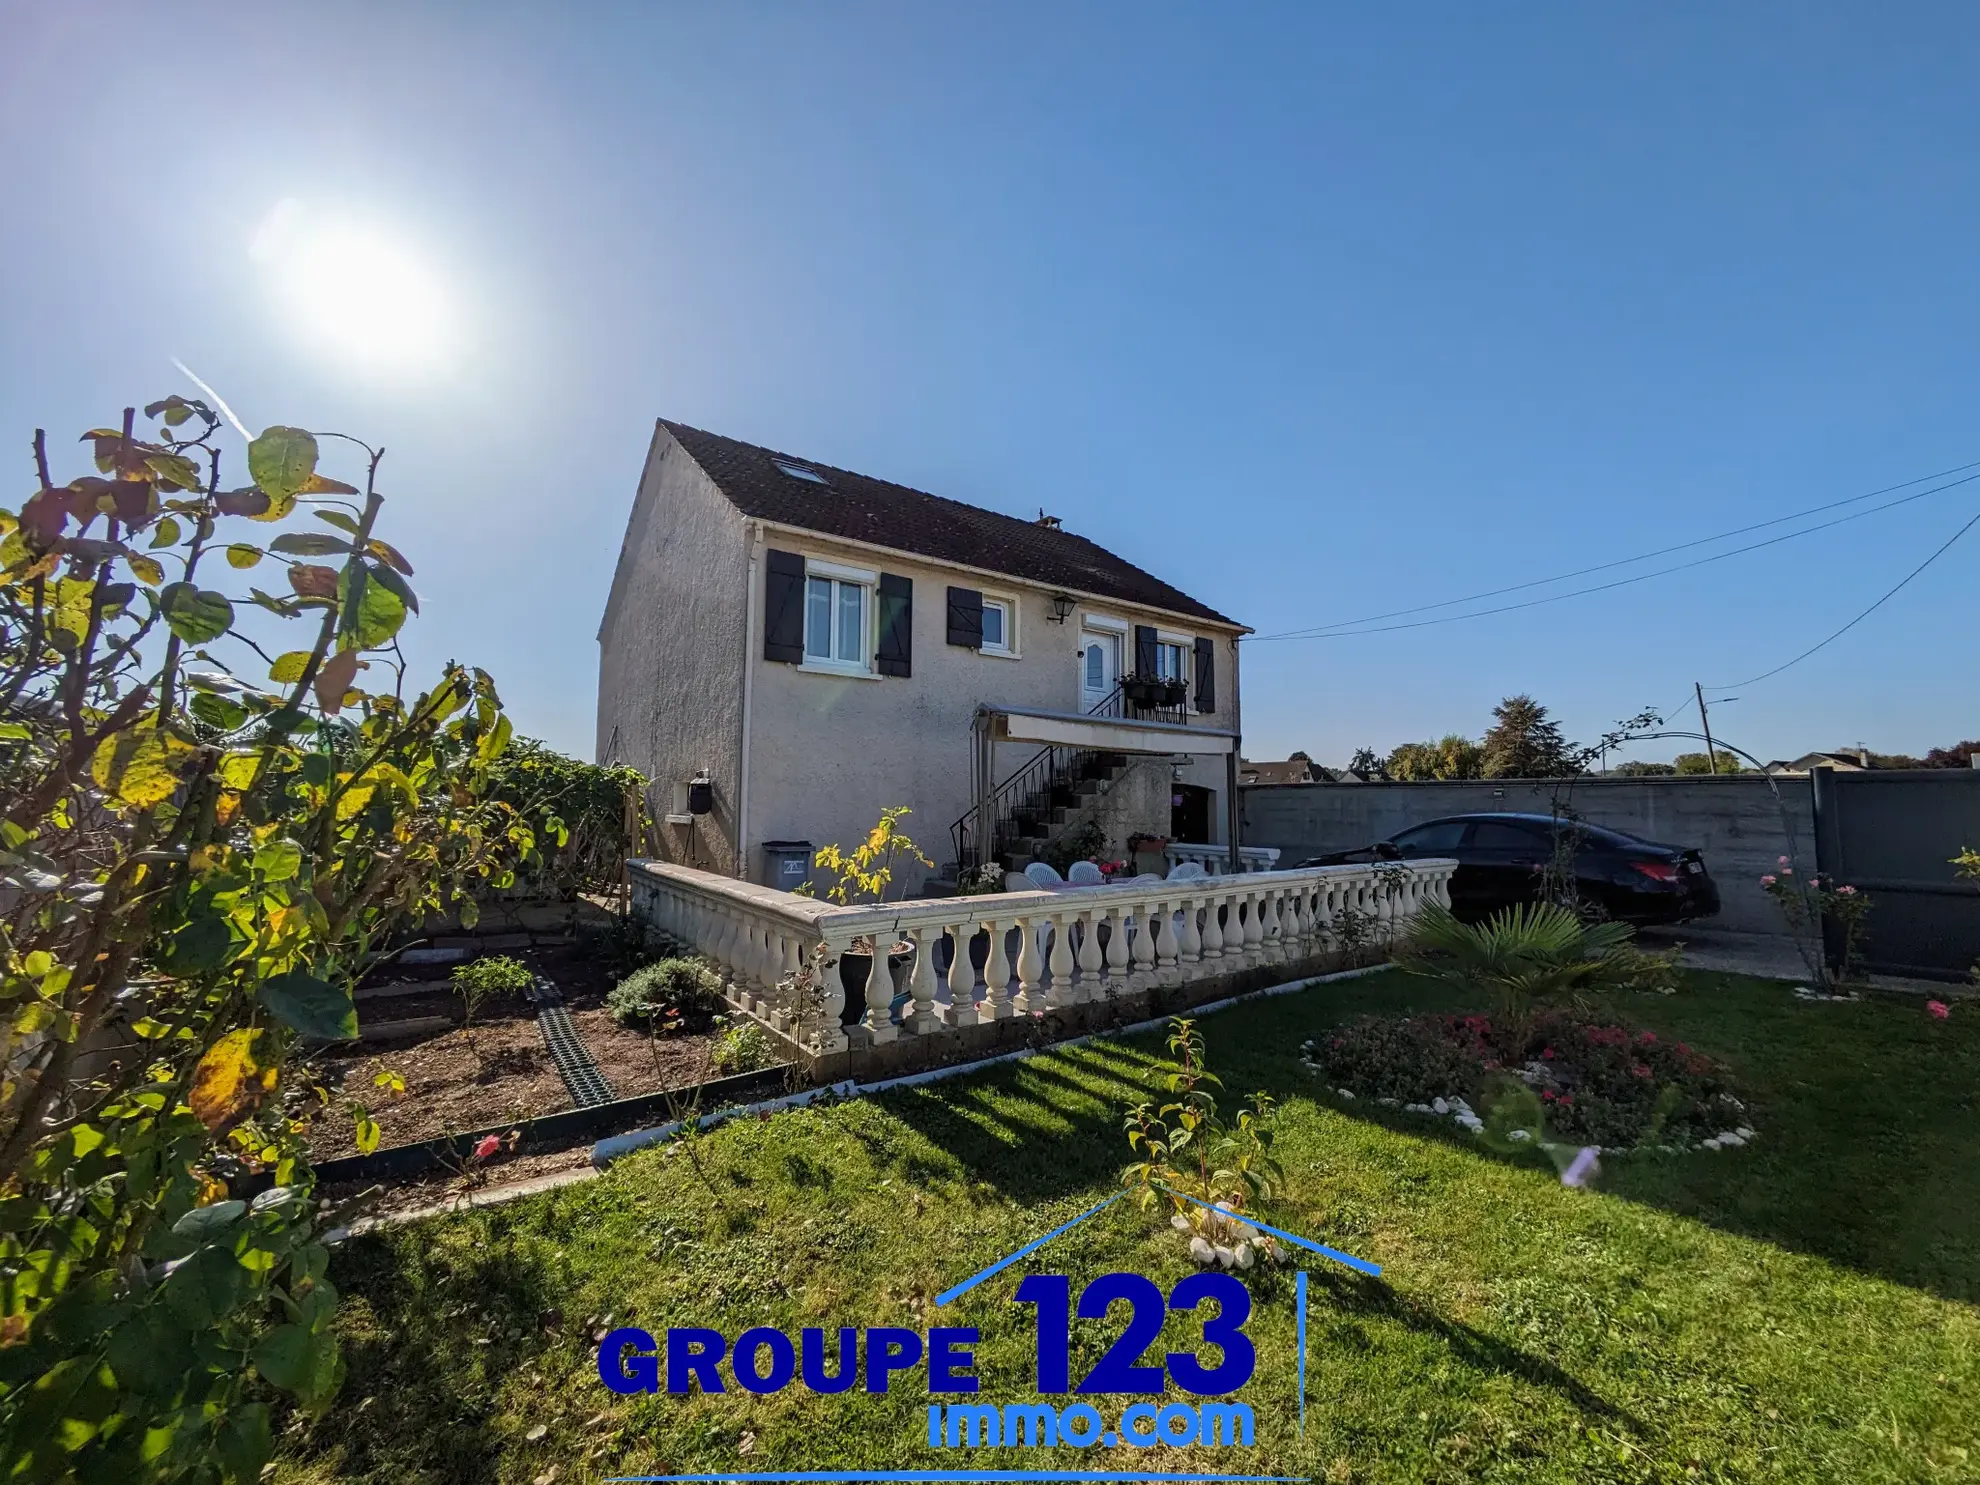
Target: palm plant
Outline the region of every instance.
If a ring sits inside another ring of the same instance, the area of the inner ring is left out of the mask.
[[[1588,923],[1557,903],[1525,903],[1505,908],[1480,924],[1465,924],[1439,903],[1422,907],[1411,923],[1412,944],[1402,963],[1410,971],[1470,989],[1487,989],[1496,997],[1500,1016],[1511,1028],[1525,1024],[1533,1006],[1571,1000],[1583,991],[1604,989],[1624,976],[1625,960],[1618,955],[1633,935],[1627,924],[1609,922]]]

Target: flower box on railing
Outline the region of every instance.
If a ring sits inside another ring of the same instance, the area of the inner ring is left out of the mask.
[[[1123,695],[1132,706],[1145,710],[1173,709],[1182,705],[1186,697],[1186,684],[1181,680],[1137,676],[1127,678],[1122,684]]]

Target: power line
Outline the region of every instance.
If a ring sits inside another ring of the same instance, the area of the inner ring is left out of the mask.
[[[1292,631],[1250,637],[1251,642],[1295,638],[1319,637],[1328,631],[1451,607],[1563,581],[1706,545],[1829,511],[1929,481],[1980,467],[1980,460],[1932,474],[1824,504],[1780,517],[1624,558],[1602,563],[1541,579],[1528,581],[1453,599]],[[1874,509],[1881,510],[1952,487],[1948,484]],[[1807,529],[1811,532],[1827,528],[1817,526]],[[1358,632],[1387,632],[1382,629]],[[1602,591],[1599,587],[1581,591]],[[1966,483],[1963,479],[1952,484]],[[1500,613],[1505,610],[1486,610]]]
[[[1321,626],[1314,629],[1251,637],[1251,644],[1294,639],[1355,637],[1429,627],[1522,610],[1628,586],[1699,567],[1772,546],[1882,512],[1979,479],[1980,472],[1875,507],[1764,540],[1658,570],[1545,597],[1466,613],[1369,628],[1345,630],[1335,626]]]
[[[1776,675],[1814,654],[1836,640],[1874,612],[1928,568],[1980,521],[1980,512],[1975,513],[1948,539],[1893,587],[1841,627],[1811,647],[1784,663],[1749,679],[1710,688],[1719,691],[1752,685]]]

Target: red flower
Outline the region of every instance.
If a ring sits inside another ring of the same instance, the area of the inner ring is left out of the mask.
[[[1544,1101],[1553,1101],[1556,1097],[1555,1093],[1551,1090],[1543,1090],[1541,1096]]]
[[[1641,1079],[1648,1079],[1652,1075],[1651,1070],[1647,1065],[1639,1063],[1634,1066],[1632,1070],[1634,1075]]]
[[[472,1158],[479,1160],[484,1160],[494,1155],[501,1147],[501,1142],[499,1138],[491,1134],[483,1137],[475,1146],[472,1153]]]
[[[1690,1050],[1687,1044],[1683,1042],[1678,1042],[1675,1047],[1680,1054],[1689,1055]]]
[[[1646,1030],[1639,1035],[1639,1041],[1648,1044],[1652,1044],[1656,1042],[1657,1038],[1654,1032]]]
[[[1555,1057],[1555,1051],[1550,1046],[1542,1049],[1542,1059],[1551,1060]]]
[[[1563,1095],[1559,1101],[1563,1106],[1571,1107],[1574,1101],[1572,1095]]]
[[[1936,1000],[1927,1000],[1926,1005],[1927,1013],[1936,1019],[1943,1020],[1949,1018],[1949,1007],[1946,1003]]]

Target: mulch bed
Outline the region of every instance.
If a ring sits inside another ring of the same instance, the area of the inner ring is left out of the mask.
[[[319,1072],[335,1095],[339,1088],[368,1108],[381,1127],[383,1148],[566,1110],[573,1104],[544,1044],[533,1007],[519,995],[485,1002],[470,1033],[461,1027],[416,1040],[356,1045],[320,1053]],[[696,1084],[714,1075],[708,1061],[712,1038],[708,1030],[656,1039],[613,1023],[603,1003],[614,982],[608,971],[573,948],[552,947],[517,951],[513,956],[557,985],[572,1019],[617,1098]],[[366,1026],[442,1014],[458,1019],[461,1002],[447,987],[448,966],[435,968],[430,991],[359,1000],[360,1018]],[[322,1160],[357,1153],[352,1120],[335,1100],[314,1124],[309,1141],[312,1158]],[[395,1098],[374,1087],[374,1077],[388,1068],[406,1079],[406,1095]],[[406,980],[420,971],[398,969],[378,977],[382,980]]]

